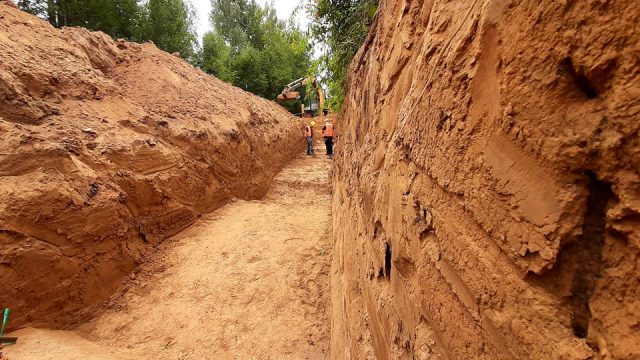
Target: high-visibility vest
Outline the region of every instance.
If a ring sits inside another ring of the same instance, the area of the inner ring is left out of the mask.
[[[313,134],[311,126],[306,126],[304,132],[305,137],[312,137],[313,135]]]
[[[327,124],[325,124],[325,129],[323,132],[323,136],[328,137],[333,137],[334,135],[334,131],[333,124],[329,123]]]

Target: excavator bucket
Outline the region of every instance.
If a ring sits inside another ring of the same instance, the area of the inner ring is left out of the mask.
[[[286,101],[294,101],[301,97],[299,92],[292,91],[287,93],[282,93],[277,96],[278,101],[279,100]]]

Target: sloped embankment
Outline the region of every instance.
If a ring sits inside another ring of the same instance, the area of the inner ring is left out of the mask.
[[[0,199],[0,304],[12,308],[11,326],[31,325],[61,327],[80,320],[115,290],[121,279],[143,260],[153,246],[192,223],[199,215],[216,209],[233,197],[254,198],[264,195],[273,176],[302,146],[298,122],[279,106],[210,77],[176,57],[160,51],[152,44],[136,44],[113,40],[106,35],[75,28],[54,29],[45,22],[19,11],[6,2],[0,2]]]
[[[333,355],[338,359],[347,351],[352,357],[474,359],[585,359],[595,357],[622,359],[640,358],[640,176],[640,92],[639,33],[634,31],[639,10],[632,1],[416,1],[383,0],[366,43],[353,62],[334,180],[333,226],[336,243],[333,277]]]

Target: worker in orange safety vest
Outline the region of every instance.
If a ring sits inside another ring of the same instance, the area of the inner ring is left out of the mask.
[[[333,140],[335,131],[334,126],[331,122],[330,119],[325,119],[324,124],[322,128],[322,133],[323,135],[326,148],[326,154],[331,158],[333,154]]]
[[[313,121],[311,121],[304,129],[304,136],[307,142],[307,155],[314,155],[313,141],[313,137],[314,127],[317,124]]]

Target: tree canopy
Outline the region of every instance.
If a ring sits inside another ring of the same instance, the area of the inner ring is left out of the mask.
[[[116,38],[123,38],[134,41],[144,41],[151,40],[160,48],[169,52],[179,52],[184,59],[195,61],[197,43],[193,23],[194,13],[183,0],[151,0],[141,3],[137,0],[19,0],[18,5],[21,9],[39,16],[47,20],[55,27],[72,26],[78,26],[97,31],[102,31]]]
[[[311,64],[311,49],[308,37],[297,27],[292,19],[285,21],[279,20],[272,5],[261,6],[254,0],[212,0],[211,22],[214,30],[204,35],[202,51],[202,67],[205,71],[246,90],[269,99],[274,99],[286,84],[307,74]],[[289,106],[293,111],[295,106]]]
[[[194,63],[197,61],[196,55],[197,39],[194,27],[194,20],[195,16],[193,10],[182,0],[149,0],[141,9],[142,17],[141,15],[140,30],[137,36],[139,40],[152,40],[159,48],[171,53],[179,52],[182,57]]]

